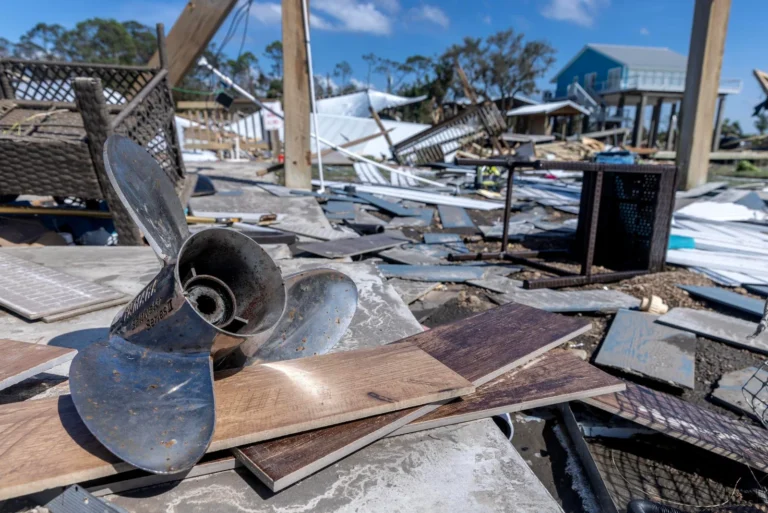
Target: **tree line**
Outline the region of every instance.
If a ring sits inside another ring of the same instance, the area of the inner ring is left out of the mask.
[[[509,108],[514,94],[532,95],[538,92],[535,82],[546,74],[554,62],[555,51],[548,42],[541,40],[527,40],[523,34],[509,28],[481,38],[467,37],[436,55],[414,54],[402,60],[394,60],[371,53],[361,56],[366,68],[357,72],[366,80],[355,80],[355,71],[347,60],[337,63],[329,73],[314,78],[317,97],[321,98],[365,89],[375,80],[386,84],[386,91],[405,96],[427,95],[428,101],[404,109],[404,119],[427,122],[440,119],[444,102],[462,100],[465,96],[465,91],[456,71],[457,64],[462,67],[475,94],[482,98],[500,99],[503,109]],[[12,56],[21,58],[139,65],[147,63],[156,49],[155,29],[134,21],[119,22],[111,19],[91,18],[78,23],[70,31],[57,24],[38,23],[15,42],[0,37],[0,56]],[[241,47],[236,56],[227,54],[224,47],[211,43],[203,54],[213,65],[232,77],[237,84],[257,96],[279,98],[282,94],[282,42],[274,41],[266,45],[260,56]],[[216,90],[219,84],[207,70],[194,68],[174,90],[175,99],[197,99]]]

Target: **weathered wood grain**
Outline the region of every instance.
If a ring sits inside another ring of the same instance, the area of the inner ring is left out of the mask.
[[[444,325],[405,339],[416,345],[477,386],[481,386],[589,329],[590,324],[582,320],[560,316],[517,304],[508,304],[451,324]],[[237,458],[273,491],[282,489],[369,444],[394,432],[403,426],[440,407],[433,404],[376,417],[239,448],[233,451]]]
[[[71,349],[4,339],[0,339],[0,390],[4,389],[74,358],[76,351]]]
[[[215,389],[217,418],[213,440],[208,450],[213,451],[326,426],[471,393],[475,387],[412,343],[402,342],[380,347],[254,366],[218,374]],[[130,468],[99,444],[82,422],[68,395],[56,398],[7,404],[0,407],[0,500],[117,473]]]
[[[710,412],[685,401],[673,397],[638,385],[628,384],[627,391],[581,400],[586,403],[673,437],[745,464],[764,472],[768,470],[768,431]]]
[[[695,335],[689,332],[656,323],[657,315],[623,309],[618,311],[613,320],[609,330],[595,358],[596,364],[617,369],[621,371],[641,375],[659,381],[692,389],[695,381]]]
[[[469,421],[501,414],[591,397],[625,390],[624,382],[583,361],[575,355],[567,351],[555,349],[549,352],[523,366],[508,372],[477,389],[475,393],[457,399],[414,421],[395,432],[394,436]]]
[[[695,333],[706,338],[764,354],[768,354],[768,333],[764,333],[753,339],[748,337],[754,334],[757,327],[757,323],[746,321],[716,312],[686,308],[675,308],[659,318],[657,322]]]

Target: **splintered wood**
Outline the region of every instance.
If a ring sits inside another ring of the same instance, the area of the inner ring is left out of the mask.
[[[443,401],[473,392],[472,384],[411,343],[402,342],[380,347],[249,367],[219,375],[215,385],[217,422],[209,452],[335,424],[432,402]],[[108,452],[90,433],[81,420],[69,396],[0,405],[0,500],[114,474],[132,468]]]
[[[444,325],[405,339],[423,350],[477,386],[485,384],[589,329],[590,324],[582,320],[557,315],[517,304],[511,303],[451,324]],[[435,410],[439,405],[432,404],[313,431],[238,448],[233,451],[237,458],[273,491],[277,491],[335,462],[361,448],[394,432],[409,423]]]

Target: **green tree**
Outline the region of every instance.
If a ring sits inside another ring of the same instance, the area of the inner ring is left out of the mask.
[[[14,45],[6,38],[0,37],[0,57],[6,57],[12,54]]]
[[[282,41],[276,40],[266,46],[264,53],[264,56],[268,58],[272,63],[272,77],[282,77],[283,73],[282,71],[283,59],[283,50]]]
[[[729,137],[736,137],[740,138],[744,136],[742,129],[738,121],[732,121],[725,117],[721,129],[721,135]]]
[[[139,60],[139,50],[129,30],[122,24],[112,19],[93,18],[77,23],[73,30],[67,31],[58,38],[55,50],[58,54],[72,61],[122,64],[136,64]],[[146,63],[146,60],[140,63]]]
[[[352,76],[352,69],[350,64],[346,60],[336,64],[334,68],[333,73],[334,77],[339,78],[342,87],[348,85],[350,80]]]
[[[18,43],[14,48],[14,53],[19,57],[27,59],[52,59],[57,57],[57,53],[55,49],[56,44],[66,31],[61,25],[56,24],[50,25],[43,23],[39,23],[21,36]]]
[[[768,128],[768,116],[765,112],[761,112],[761,113],[757,115],[757,118],[754,123],[755,128],[757,129],[760,135],[764,135]]]

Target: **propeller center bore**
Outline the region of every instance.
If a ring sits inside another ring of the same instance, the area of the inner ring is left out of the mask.
[[[188,301],[205,320],[216,326],[224,326],[231,322],[235,316],[236,304],[235,296],[231,290],[224,282],[210,275],[198,275],[188,280],[184,287],[184,294]]]

